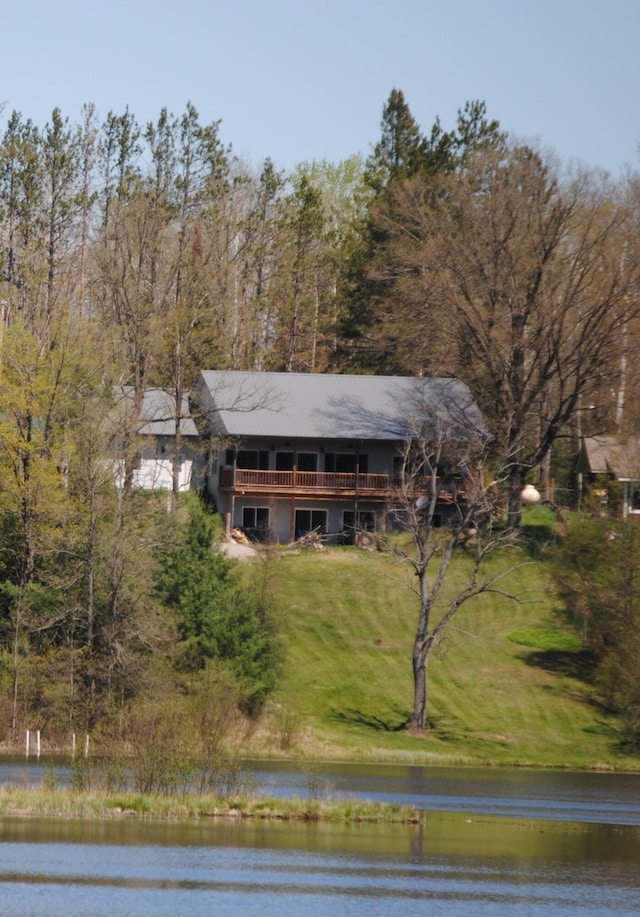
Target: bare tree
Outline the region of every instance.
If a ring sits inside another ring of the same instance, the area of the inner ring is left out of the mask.
[[[628,296],[637,284],[638,268],[629,258],[623,268],[620,253],[630,228],[628,208],[618,191],[598,175],[580,172],[565,181],[553,163],[527,147],[513,146],[499,154],[488,152],[472,157],[464,170],[454,175],[411,179],[392,190],[391,203],[377,213],[378,227],[387,242],[372,271],[382,291],[378,313],[383,338],[388,328],[403,347],[404,371],[454,372],[468,382],[491,423],[497,453],[508,468],[509,523],[517,529],[521,511],[520,494],[528,472],[540,465],[580,404],[616,365],[610,355],[618,349],[622,329],[637,309],[637,299]]]
[[[427,708],[428,689],[427,672],[432,655],[461,606],[480,593],[495,592],[508,596],[500,584],[518,564],[483,577],[483,564],[488,554],[511,540],[502,526],[495,525],[500,505],[499,476],[487,467],[489,435],[466,388],[455,380],[442,380],[438,401],[420,402],[417,395],[411,427],[403,448],[398,487],[389,517],[397,532],[388,540],[398,560],[413,569],[412,588],[416,595],[419,611],[412,652],[414,698],[411,731],[422,732],[428,727]],[[470,564],[463,583],[453,590],[449,574],[455,551],[462,543],[467,546]]]

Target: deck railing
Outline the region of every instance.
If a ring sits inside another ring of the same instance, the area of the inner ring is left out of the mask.
[[[286,471],[235,469],[235,483],[232,469],[222,469],[220,476],[220,486],[228,487],[247,488],[251,489],[298,490],[353,491],[357,490],[361,492],[371,491],[378,492],[391,490],[394,478],[387,474],[316,472],[294,470]]]
[[[220,473],[220,487],[224,489],[246,491],[257,493],[298,493],[355,494],[376,496],[380,499],[388,496],[398,489],[401,483],[398,475],[379,473],[361,473],[323,472],[258,470],[235,468],[235,480],[233,468],[223,468]],[[446,487],[439,492],[438,501],[443,502],[452,502],[465,499],[464,491],[457,487]],[[429,478],[425,482],[425,492],[429,490]]]

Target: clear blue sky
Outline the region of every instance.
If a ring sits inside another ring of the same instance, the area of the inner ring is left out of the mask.
[[[457,110],[471,99],[485,99],[489,112],[510,134],[554,149],[564,160],[575,158],[618,174],[625,164],[639,167],[640,0],[383,0],[39,0],[15,0],[3,4],[0,62],[0,101],[5,102],[2,125],[13,108],[43,127],[55,105],[73,122],[79,121],[83,102],[94,102],[101,117],[128,107],[142,123],[155,119],[163,106],[178,115],[191,100],[204,122],[221,119],[221,137],[240,155],[257,164],[270,155],[278,167],[288,168],[305,159],[339,160],[359,151],[366,156],[380,135],[381,110],[393,86],[402,90],[414,116],[426,133],[438,114],[445,129],[453,126]]]

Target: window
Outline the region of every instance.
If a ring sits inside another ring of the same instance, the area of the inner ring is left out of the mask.
[[[269,454],[267,450],[262,451],[254,450],[238,450],[236,458],[236,464],[238,468],[252,470],[269,470]],[[226,449],[226,465],[233,465],[234,449]]]
[[[295,534],[296,538],[300,537],[319,528],[321,533],[326,533],[327,529],[327,510],[317,510],[297,509],[295,513]]]
[[[277,471],[289,471],[293,470],[294,460],[294,452],[276,452],[275,461],[275,467]]]
[[[297,470],[304,472],[317,472],[317,453],[307,453],[299,452],[296,459],[297,465]]]
[[[298,471],[313,472],[317,471],[317,454],[301,452],[297,453],[291,452],[276,452],[275,460],[276,464],[276,470],[281,471],[291,471],[295,466]]]
[[[375,513],[371,511],[362,511],[357,513],[357,529],[360,531],[367,531],[371,532],[375,531]],[[343,529],[350,532],[356,528],[356,515],[354,511],[345,511],[343,514]]]
[[[331,473],[347,473],[356,474],[356,463],[360,473],[368,473],[368,454],[362,454],[358,455],[350,453],[327,453],[325,457],[325,471]]]
[[[248,532],[265,531],[269,526],[269,509],[264,507],[243,507],[243,518],[242,529]]]

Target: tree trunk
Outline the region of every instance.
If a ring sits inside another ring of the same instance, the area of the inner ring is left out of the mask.
[[[410,729],[410,733],[422,733],[428,730],[429,726],[427,717],[428,705],[427,669],[432,651],[435,645],[435,634],[431,633],[425,638],[416,637],[414,644],[413,655],[414,699],[414,706]]]
[[[525,479],[525,468],[517,464],[513,464],[510,470],[509,481],[509,488],[507,514],[508,515],[507,526],[510,531],[518,531],[521,525],[522,507],[522,500],[521,495]]]
[[[424,642],[416,637],[413,650],[414,705],[410,729],[411,732],[423,732],[426,724],[427,704],[427,694],[426,667],[424,657]]]
[[[427,568],[427,557],[425,550],[424,543],[421,542],[422,548],[420,561],[414,569],[419,581],[419,587],[421,599],[421,607],[414,641],[412,659],[414,683],[414,704],[410,732],[424,732],[427,721],[427,682],[426,675],[427,663],[430,652],[429,622],[430,616],[429,587]]]

